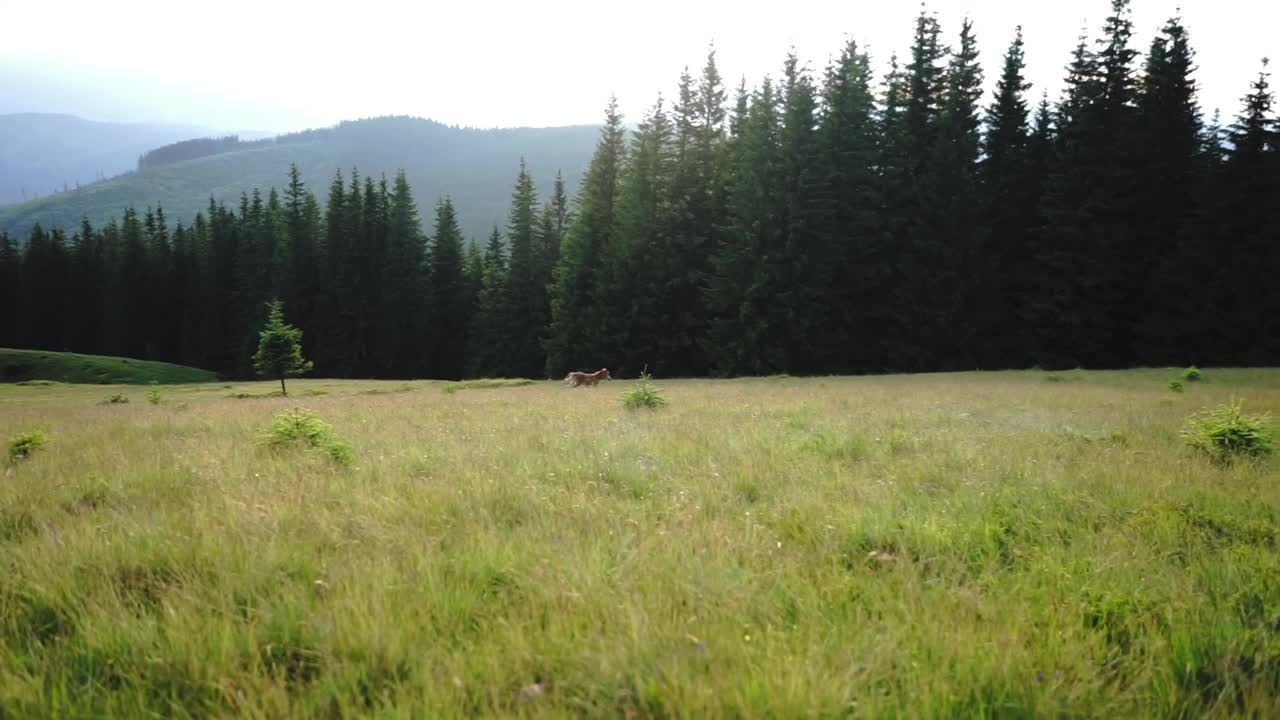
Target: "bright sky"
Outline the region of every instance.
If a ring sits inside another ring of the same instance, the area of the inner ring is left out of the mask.
[[[789,46],[817,73],[850,36],[869,47],[881,72],[892,52],[906,53],[919,5],[881,0],[674,1],[614,2],[591,0],[496,2],[225,0],[198,3],[187,0],[8,0],[4,9],[0,62],[28,78],[0,77],[11,89],[3,110],[70,112],[94,119],[191,123],[226,129],[287,131],[383,114],[409,114],[470,126],[541,126],[599,122],[608,96],[615,92],[628,119],[635,122],[661,91],[670,98],[683,65],[700,68],[710,43],[715,43],[720,69],[731,87],[744,75],[752,86],[766,73],[778,75]],[[1233,116],[1263,56],[1280,54],[1280,3],[1257,0],[1135,0],[1136,46],[1145,50],[1154,31],[1180,6],[1198,55],[1202,106]],[[1094,38],[1109,9],[1109,0],[1046,3],[1023,0],[932,0],[927,6],[941,18],[948,42],[954,40],[965,14],[974,19],[988,85],[994,84],[1002,55],[1019,23],[1023,24],[1034,95],[1047,88],[1055,98],[1072,48],[1082,27]]]

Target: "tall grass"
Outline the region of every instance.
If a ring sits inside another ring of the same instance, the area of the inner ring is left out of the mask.
[[[387,384],[298,380],[310,408],[353,446],[356,460],[346,469],[318,454],[273,452],[256,441],[288,399],[233,400],[224,386],[172,386],[163,405],[97,406],[100,389],[0,386],[0,438],[37,426],[57,438],[57,452],[37,452],[0,477],[0,713],[6,717],[195,716],[312,717],[383,715],[408,717],[507,716],[709,717],[1274,716],[1280,711],[1280,460],[1222,465],[1183,450],[1178,432],[1189,409],[1160,389],[1165,371],[1072,374],[1072,383],[1052,384],[1026,373],[662,383],[670,405],[662,413],[628,413],[611,393],[575,393],[554,382],[460,393],[359,394]],[[1196,398],[1210,405],[1238,396],[1257,412],[1280,410],[1280,372],[1215,370]]]

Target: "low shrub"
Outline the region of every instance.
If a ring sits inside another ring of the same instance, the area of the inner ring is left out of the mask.
[[[1270,416],[1266,414],[1258,415],[1246,415],[1240,401],[1233,401],[1209,411],[1203,411],[1189,417],[1181,432],[1181,436],[1187,445],[1207,455],[1216,462],[1226,464],[1240,457],[1252,459],[1261,458],[1273,452],[1275,443],[1270,433]]]
[[[280,449],[290,446],[300,445],[321,451],[331,460],[340,465],[350,465],[354,458],[354,452],[350,444],[338,438],[331,427],[311,411],[298,408],[279,414],[274,418],[271,427],[262,435],[262,443],[273,449]]]
[[[1189,382],[1197,382],[1203,380],[1203,372],[1195,366],[1192,366],[1183,371],[1180,377],[1183,380]]]
[[[1168,387],[1170,391],[1177,393],[1183,392],[1184,388],[1184,384],[1182,380],[1176,379],[1171,379],[1168,383]]]
[[[8,447],[8,456],[11,462],[16,462],[28,457],[47,443],[47,436],[42,431],[32,431],[19,434],[10,440]]]
[[[99,403],[103,405],[120,404],[129,404],[129,398],[121,394],[113,394]]]
[[[646,368],[635,385],[624,392],[622,398],[623,406],[630,410],[645,408],[654,409],[667,405],[667,401],[657,386],[653,384]]]

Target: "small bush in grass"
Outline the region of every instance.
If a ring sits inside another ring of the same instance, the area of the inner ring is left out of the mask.
[[[104,405],[117,404],[128,404],[129,400],[127,397],[121,394],[113,394],[102,401],[100,404]]]
[[[148,391],[148,400],[150,404],[159,405],[163,402],[163,398],[158,386],[158,381],[153,380],[149,383],[150,387]]]
[[[10,440],[8,447],[8,457],[12,463],[27,458],[35,451],[47,443],[47,436],[38,430],[19,434]]]
[[[1184,388],[1184,384],[1182,380],[1174,378],[1176,379],[1171,379],[1168,383],[1168,387],[1170,391],[1177,393],[1183,392]]]
[[[646,368],[642,373],[635,386],[625,391],[622,398],[624,407],[631,410],[646,408],[654,409],[665,406],[667,402],[656,385],[653,384]]]
[[[1185,370],[1180,376],[1182,380],[1189,382],[1197,382],[1203,380],[1203,374],[1201,370],[1194,366],[1191,366]]]
[[[274,450],[293,445],[301,445],[323,451],[332,460],[341,465],[350,465],[354,458],[354,453],[350,444],[338,438],[331,427],[312,412],[301,408],[296,408],[275,416],[271,426],[262,437],[263,443]]]
[[[1270,434],[1270,416],[1266,414],[1258,415],[1245,415],[1240,401],[1234,401],[1189,417],[1180,435],[1186,444],[1206,454],[1216,462],[1226,464],[1239,457],[1254,459],[1269,455],[1274,449],[1274,441]]]

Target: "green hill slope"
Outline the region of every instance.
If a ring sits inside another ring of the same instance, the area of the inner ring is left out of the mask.
[[[210,196],[233,205],[243,190],[284,186],[289,163],[297,163],[305,180],[323,202],[335,171],[393,175],[398,168],[404,168],[425,216],[441,195],[448,192],[457,206],[464,232],[471,238],[482,239],[495,222],[504,226],[512,187],[520,157],[525,157],[541,194],[547,194],[557,171],[562,171],[572,192],[588,163],[597,137],[597,127],[587,126],[485,130],[456,128],[420,118],[388,117],[342,123],[334,128],[280,137],[275,142],[255,143],[241,150],[138,171],[26,203],[0,208],[0,229],[24,238],[35,223],[72,228],[82,216],[97,224],[120,215],[124,207],[162,206],[171,220],[189,223],[196,212],[207,207]]]
[[[0,382],[19,382],[33,380],[48,380],[70,383],[93,384],[145,384],[154,381],[163,384],[210,382],[217,379],[214,372],[174,364],[126,358],[34,350],[23,350],[0,348]]]

